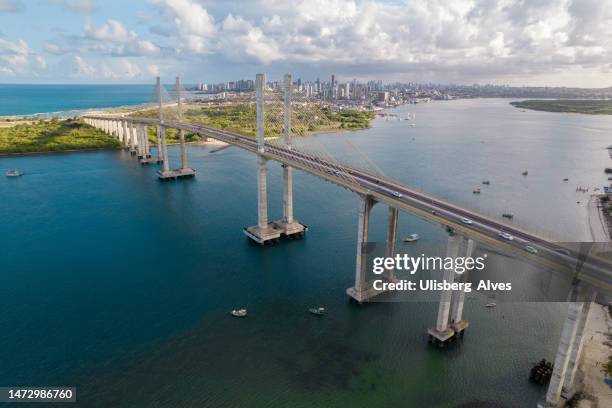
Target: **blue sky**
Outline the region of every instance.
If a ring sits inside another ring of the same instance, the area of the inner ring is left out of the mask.
[[[262,0],[240,1],[179,0],[0,0],[0,83],[150,83],[157,74],[168,79],[180,74],[186,82],[211,82],[254,77],[256,72],[266,72],[272,79],[287,71],[305,79],[326,78],[333,72],[341,79],[373,79],[451,83],[492,83],[518,85],[550,85],[596,87],[612,86],[612,0],[396,0]]]

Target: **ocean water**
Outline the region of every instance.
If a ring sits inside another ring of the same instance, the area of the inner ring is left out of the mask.
[[[43,114],[47,116],[50,112],[60,115],[69,111],[142,104],[154,101],[153,93],[154,85],[44,85],[0,84],[0,116]]]
[[[353,285],[358,201],[353,193],[300,172],[294,172],[294,216],[311,228],[305,238],[263,248],[248,242],[241,229],[256,222],[256,157],[235,147],[211,154],[212,146],[189,146],[189,162],[198,171],[196,179],[162,184],[155,179],[155,167],[142,167],[122,150],[0,158],[0,171],[17,167],[26,174],[20,179],[0,178],[0,328],[0,385],[76,385],[78,406],[99,407],[179,406],[232,407],[343,407],[404,406],[409,407],[534,406],[545,390],[527,381],[532,361],[554,358],[566,305],[558,303],[500,303],[493,311],[483,306],[490,300],[480,297],[466,303],[464,315],[471,323],[464,340],[442,350],[427,345],[426,329],[436,321],[436,303],[376,303],[360,306],[348,302],[344,289]],[[610,161],[606,150],[612,129],[612,117],[522,112],[502,100],[464,100],[403,107],[394,111],[401,116],[416,112],[416,127],[405,121],[375,120],[372,130],[318,136],[308,143],[323,145],[335,157],[355,160],[364,152],[381,172],[419,188],[497,217],[512,209],[517,224],[562,240],[589,240],[584,194],[575,192],[576,186],[600,186],[607,182],[603,169]],[[407,214],[400,214],[399,236],[418,231],[422,238],[417,245],[444,244],[444,230]],[[280,218],[282,195],[280,164],[269,163],[269,218]],[[371,241],[385,239],[387,207],[375,205],[371,222]],[[305,309],[323,303],[330,313],[323,318],[313,318]],[[247,319],[232,319],[227,312],[238,305],[250,308]],[[484,178],[492,182],[476,197],[471,192]],[[173,165],[179,162],[179,149],[170,150]]]

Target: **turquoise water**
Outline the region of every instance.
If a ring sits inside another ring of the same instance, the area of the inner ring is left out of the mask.
[[[532,361],[555,356],[565,305],[501,303],[493,310],[484,309],[487,298],[467,302],[464,314],[471,324],[462,342],[442,350],[427,346],[426,329],[436,321],[435,303],[377,303],[361,306],[348,303],[344,290],[353,284],[358,201],[355,194],[301,172],[294,173],[295,217],[311,227],[306,238],[263,248],[249,243],[241,229],[256,222],[256,158],[234,147],[211,155],[211,146],[189,146],[189,162],[198,172],[196,179],[164,184],[155,180],[155,167],[144,168],[123,151],[111,151],[0,158],[0,171],[16,167],[26,174],[19,179],[0,178],[0,249],[0,385],[75,385],[79,406],[342,407],[402,406],[413,407],[454,407],[482,402],[484,406],[534,406],[544,390],[526,381]],[[609,118],[519,111],[502,100],[473,100],[434,103],[400,108],[398,113],[416,112],[416,128],[403,121],[376,120],[371,130],[316,137],[318,141],[339,158],[352,152],[346,141],[363,152],[387,175],[494,216],[511,208],[518,224],[531,225],[536,231],[569,240],[587,239],[585,196],[575,192],[576,185],[600,185],[607,182],[602,170],[609,162],[607,151],[612,122]],[[423,246],[446,241],[443,229],[401,213],[400,236],[417,230]],[[270,218],[280,218],[282,197],[280,164],[270,162]],[[373,210],[371,241],[384,240],[387,208],[378,204]],[[231,319],[226,312],[242,304],[250,309],[248,319]],[[323,303],[330,313],[320,320],[306,313],[306,308]],[[478,198],[470,190],[485,177],[492,182]],[[178,163],[178,149],[171,148],[171,161]],[[529,168],[528,178],[519,174]]]
[[[154,101],[153,94],[154,85],[33,85],[11,84],[0,84],[0,116],[19,115],[28,115],[40,113],[57,112],[140,104]]]

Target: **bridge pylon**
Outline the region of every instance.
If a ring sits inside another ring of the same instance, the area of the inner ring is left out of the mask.
[[[275,226],[282,231],[281,234],[287,237],[302,236],[308,228],[293,218],[293,184],[292,177],[293,169],[289,166],[283,163],[282,167],[283,173],[283,219],[274,222]],[[292,110],[291,106],[292,86],[292,76],[287,73],[284,77],[283,108],[284,106],[284,130],[283,135],[285,147],[291,148],[291,122]]]

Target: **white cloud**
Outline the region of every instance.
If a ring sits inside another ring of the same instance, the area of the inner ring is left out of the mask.
[[[0,0],[0,12],[16,12],[20,11],[24,9],[24,4],[19,0]]]
[[[86,62],[82,57],[77,55],[73,59],[73,72],[74,76],[81,77],[92,77],[95,73],[95,68]]]
[[[387,2],[380,0],[301,0],[289,2],[282,0],[263,0],[225,7],[193,0],[151,0],[174,20],[176,31],[170,41],[181,44],[179,52],[220,56],[235,62],[270,64],[276,63],[322,65],[334,69],[376,74],[376,71],[402,73],[430,71],[442,76],[450,72],[463,76],[490,74],[494,76],[513,74],[519,70],[527,74],[550,73],[565,69],[568,64],[578,64],[604,70],[612,58],[612,0],[541,0],[535,1],[513,0],[415,0],[400,2]],[[216,11],[215,18],[202,4]]]
[[[107,22],[97,28],[90,25],[85,25],[85,38],[94,43],[93,49],[100,52],[110,54],[121,56],[150,56],[159,54],[160,48],[150,40],[140,39],[138,35],[133,31],[128,30],[121,22],[110,18]]]
[[[87,36],[92,39],[117,43],[126,43],[135,40],[138,36],[132,31],[128,31],[122,23],[114,19],[110,19],[101,26],[97,28],[86,26],[85,31]]]
[[[0,37],[0,68],[2,72],[22,75],[25,74],[36,75],[47,68],[47,62],[42,56],[32,51],[26,42],[21,39],[13,42]]]
[[[155,77],[160,76],[160,70],[159,66],[155,64],[152,64],[147,66],[147,72],[150,76]]]
[[[67,9],[74,12],[85,15],[89,15],[93,14],[96,8],[95,0],[49,0],[49,3],[52,4],[58,5]]]

